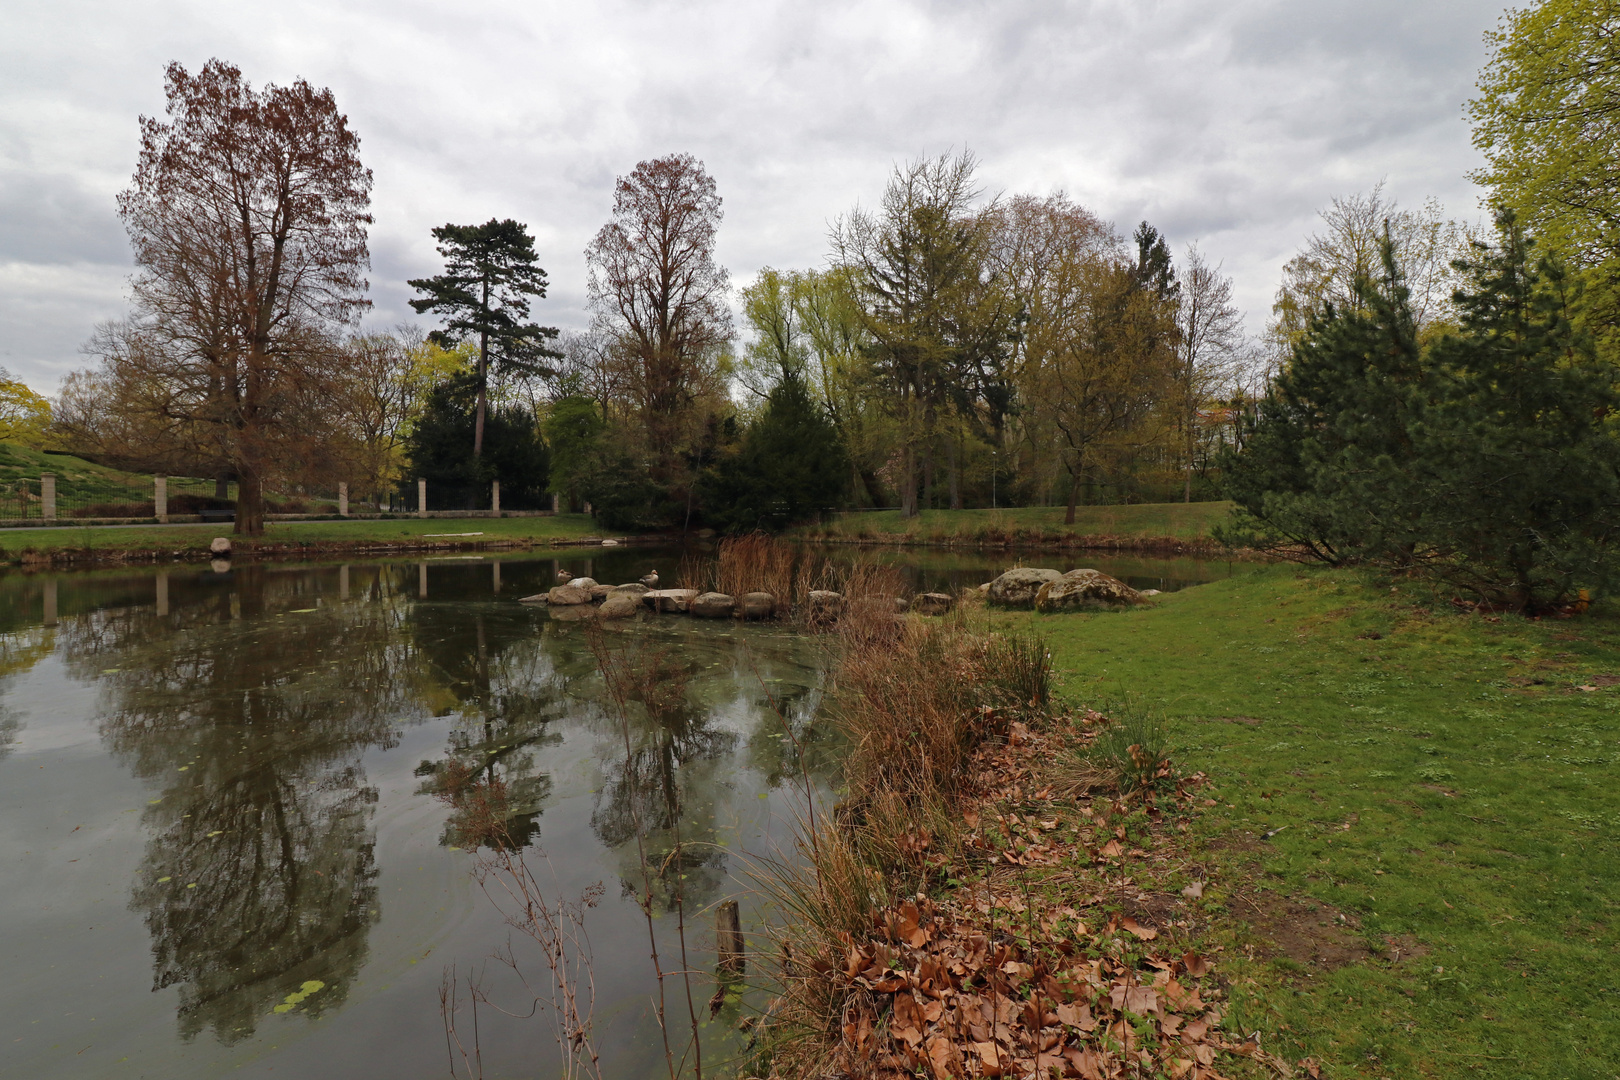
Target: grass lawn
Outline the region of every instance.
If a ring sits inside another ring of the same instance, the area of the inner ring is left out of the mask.
[[[269,522],[261,538],[236,538],[230,523],[120,528],[93,528],[66,526],[47,529],[0,529],[0,557],[14,557],[30,549],[40,552],[89,548],[104,552],[133,551],[204,551],[214,536],[229,536],[240,551],[258,547],[317,544],[412,542],[433,534],[449,542],[502,540],[543,542],[592,535],[606,535],[590,517],[582,514],[564,514],[546,517],[437,519],[396,518],[388,520]],[[442,536],[459,533],[481,533],[476,537]]]
[[[1036,507],[1007,509],[929,510],[908,521],[897,511],[877,511],[842,514],[825,525],[807,526],[797,531],[799,536],[844,539],[908,536],[914,541],[981,540],[1035,541],[1074,535],[1194,539],[1208,537],[1213,526],[1225,520],[1232,506],[1231,502],[1141,504],[1077,507],[1076,523],[1064,525],[1065,507]]]
[[[1314,1054],[1328,1076],[1615,1077],[1620,1065],[1620,868],[1620,789],[1614,782],[1620,743],[1620,618],[1603,611],[1568,621],[1487,620],[1452,613],[1420,585],[1290,566],[1269,568],[1159,598],[1154,607],[1121,614],[1001,617],[1036,628],[1050,643],[1064,696],[1079,703],[1135,696],[1167,713],[1176,758],[1185,769],[1208,771],[1219,802],[1200,819],[1202,855],[1224,868],[1204,898],[1240,920],[1252,917],[1241,894],[1257,888],[1278,898],[1313,898],[1340,911],[1372,955],[1329,971],[1234,941],[1222,965],[1233,984],[1228,1030],[1267,1032],[1267,1048],[1292,1060]]]

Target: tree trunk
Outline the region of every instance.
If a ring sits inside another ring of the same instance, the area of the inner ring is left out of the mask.
[[[918,510],[916,464],[914,452],[909,445],[902,450],[901,465],[902,473],[900,489],[900,496],[902,516],[909,519],[917,516]]]
[[[238,498],[236,502],[234,532],[243,536],[261,536],[264,530],[262,478],[256,468],[237,468],[238,482]]]
[[[959,444],[960,434],[949,443],[948,468],[948,481],[950,505],[950,509],[954,511],[962,509],[962,502],[960,478],[960,449]]]
[[[923,453],[922,468],[922,491],[921,508],[934,509],[933,491],[934,481],[934,449],[931,441],[925,445]]]
[[[214,498],[218,500],[228,500],[229,496],[229,474],[222,472],[215,476],[215,485]]]
[[[480,457],[484,433],[487,398],[486,394],[487,372],[487,334],[481,334],[478,368],[478,388],[475,415],[475,434],[473,452],[475,458]],[[487,303],[487,286],[486,288],[486,305]]]

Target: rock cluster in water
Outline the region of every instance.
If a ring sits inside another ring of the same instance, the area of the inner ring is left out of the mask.
[[[686,614],[700,618],[731,618],[761,620],[787,614],[789,609],[770,593],[759,591],[745,593],[738,597],[714,591],[702,592],[691,589],[654,589],[640,583],[609,586],[583,576],[558,585],[545,592],[521,598],[521,602],[549,604],[555,617],[612,619],[633,617],[642,611],[671,614]],[[847,609],[846,597],[836,591],[813,590],[808,594],[805,614],[811,623],[831,623]],[[955,606],[955,598],[945,593],[924,593],[910,600],[895,598],[896,615],[913,610],[923,615],[944,615]]]

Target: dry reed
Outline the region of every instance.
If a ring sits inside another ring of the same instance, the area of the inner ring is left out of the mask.
[[[769,864],[759,876],[761,887],[788,916],[774,935],[776,994],[765,1023],[758,1075],[813,1077],[826,1067],[826,1049],[836,1044],[849,993],[832,975],[853,945],[871,936],[887,907],[905,895],[924,891],[961,861],[961,803],[972,787],[972,753],[987,739],[1002,738],[1014,719],[1046,711],[1051,661],[1039,641],[978,633],[960,616],[943,620],[896,618],[893,602],[899,575],[886,568],[861,563],[847,571],[842,582],[853,596],[836,628],[838,656],[827,715],[846,743],[843,765],[845,792],[832,821],[801,828],[797,860]]]

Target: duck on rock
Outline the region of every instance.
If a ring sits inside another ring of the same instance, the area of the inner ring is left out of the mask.
[[[640,578],[640,583],[646,586],[650,589],[657,588],[659,581],[659,577],[658,572],[654,569],[646,575]]]
[[[556,581],[560,584],[565,584],[574,578],[572,573],[565,569],[559,569],[556,573]]]

